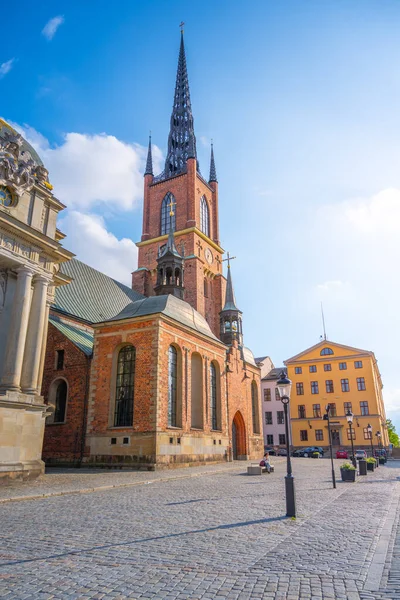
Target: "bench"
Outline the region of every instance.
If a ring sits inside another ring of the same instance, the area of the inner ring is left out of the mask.
[[[247,467],[247,474],[250,475],[260,475],[263,473],[268,473],[267,469],[265,467],[261,467],[258,463],[252,463],[251,465]],[[274,471],[274,467],[275,466],[271,465],[270,470],[271,473],[275,472]]]

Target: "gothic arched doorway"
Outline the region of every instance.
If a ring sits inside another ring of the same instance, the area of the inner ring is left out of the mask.
[[[234,460],[247,460],[246,443],[246,432],[244,420],[242,414],[238,410],[234,417],[232,425],[232,451]]]

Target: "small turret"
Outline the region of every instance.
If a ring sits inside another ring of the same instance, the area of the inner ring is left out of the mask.
[[[211,142],[211,153],[210,168],[209,183],[215,182],[217,183],[218,181],[216,171],[214,156],[213,148],[213,144]]]
[[[154,289],[156,295],[160,295],[171,294],[183,300],[184,298],[184,256],[177,251],[174,239],[173,203],[171,199],[170,210],[170,225],[167,243],[159,249],[157,260],[157,280]]]
[[[231,269],[228,258],[228,268],[225,304],[220,314],[220,340],[230,346],[235,338],[239,346],[243,345],[242,313],[237,307],[234,292],[231,273]]]
[[[144,175],[152,175],[153,177],[153,168],[152,155],[151,138],[151,134],[149,137],[148,153],[147,156],[146,167]]]

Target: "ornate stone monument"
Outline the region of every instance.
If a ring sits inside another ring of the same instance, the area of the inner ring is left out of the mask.
[[[47,408],[40,393],[46,343],[49,307],[53,299],[55,286],[67,284],[70,280],[59,272],[60,263],[70,260],[73,255],[62,247],[60,241],[65,237],[56,227],[57,213],[66,208],[53,194],[47,171],[33,147],[7,123],[0,118],[0,482],[10,479],[25,479],[38,476],[43,472],[44,464],[41,459],[43,436]]]

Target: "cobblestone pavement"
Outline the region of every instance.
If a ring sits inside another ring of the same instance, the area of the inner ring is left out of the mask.
[[[400,463],[394,461],[352,484],[339,481],[336,490],[331,488],[329,460],[294,459],[298,516],[296,520],[285,519],[284,478],[286,461],[275,459],[275,474],[252,477],[245,475],[243,463],[173,472],[125,474],[104,473],[98,474],[52,474],[57,493],[104,485],[124,484],[150,479],[152,485],[134,485],[82,494],[78,493],[0,504],[0,598],[13,599],[88,598],[193,600],[298,599],[389,599],[396,591],[395,577],[400,581],[400,534],[395,533],[400,493]],[[13,485],[7,491],[6,497],[31,496],[38,490],[53,490],[45,478],[45,483]]]

